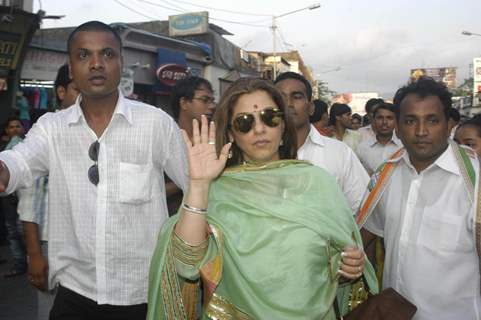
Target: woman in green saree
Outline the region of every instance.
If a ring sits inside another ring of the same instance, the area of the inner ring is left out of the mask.
[[[194,119],[193,142],[184,133],[189,159],[190,185],[178,214],[168,220],[161,230],[157,247],[152,260],[150,276],[148,319],[241,319],[335,319],[334,304],[340,276],[354,280],[363,274],[369,285],[376,291],[375,276],[371,266],[364,258],[361,238],[347,203],[334,178],[321,169],[306,162],[296,160],[296,136],[282,97],[275,87],[265,80],[255,79],[240,79],[227,90],[216,111],[215,122],[209,123],[203,116],[201,125]],[[196,310],[199,301],[197,297],[199,277],[203,285],[203,296],[201,310]]]

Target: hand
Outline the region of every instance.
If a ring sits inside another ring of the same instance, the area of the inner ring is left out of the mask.
[[[42,291],[47,291],[48,271],[48,261],[42,254],[38,253],[29,256],[29,261],[27,275],[30,284],[38,289]]]
[[[200,131],[198,122],[195,118],[193,121],[193,141],[190,140],[186,132],[182,129],[182,134],[188,150],[189,172],[191,182],[209,182],[216,178],[221,173],[225,166],[227,159],[231,143],[227,144],[223,146],[219,157],[217,155],[215,143],[215,132],[216,130],[214,122],[211,122],[209,127],[207,119],[203,114],[201,118],[202,125]]]
[[[356,246],[345,246],[342,255],[341,265],[338,273],[347,279],[354,280],[358,278],[362,275],[364,268],[365,263],[364,252]]]

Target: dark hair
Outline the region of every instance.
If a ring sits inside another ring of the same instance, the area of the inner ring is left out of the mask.
[[[310,117],[310,122],[313,123],[320,121],[323,115],[328,112],[328,107],[327,103],[321,100],[317,99],[315,100],[313,100],[314,106],[314,112]]]
[[[458,110],[454,108],[452,108],[450,109],[449,118],[454,120],[455,122],[459,122],[461,118],[461,116]]]
[[[352,119],[356,119],[360,121],[359,122],[362,126],[362,120],[363,120],[361,115],[357,114],[359,113],[355,113],[351,115]]]
[[[9,127],[10,122],[17,121],[21,123],[21,121],[19,117],[15,115],[10,115],[12,116],[9,116],[5,122],[4,129],[6,129],[8,125]]]
[[[119,44],[120,51],[122,51],[122,41],[119,35],[115,29],[108,25],[102,22],[93,20],[95,21],[89,21],[80,25],[73,30],[70,34],[67,41],[67,50],[70,54],[72,43],[76,34],[80,32],[87,32],[91,31],[98,32],[104,32],[111,33]]]
[[[308,101],[311,101],[312,97],[312,87],[308,80],[302,75],[298,73],[292,72],[288,71],[290,72],[284,72],[277,76],[274,82],[274,84],[276,84],[283,80],[290,79],[298,80],[299,81],[303,83],[306,89],[306,93],[307,95]]]
[[[238,100],[242,95],[252,93],[258,91],[263,91],[269,94],[279,109],[283,112],[284,130],[282,137],[283,145],[279,147],[279,159],[296,159],[297,153],[297,138],[295,128],[291,118],[288,115],[287,108],[282,95],[276,87],[269,81],[257,78],[241,78],[231,84],[222,97],[215,111],[214,120],[216,124],[216,144],[218,154],[225,144],[230,142],[229,133],[234,108]],[[237,165],[242,163],[243,159],[242,151],[234,142],[231,148],[232,156],[227,162],[226,167]]]
[[[394,103],[396,110],[396,116],[398,120],[400,114],[401,104],[405,97],[410,94],[414,94],[418,96],[423,99],[431,96],[435,96],[439,98],[444,107],[444,113],[447,121],[449,119],[450,111],[452,107],[452,96],[445,85],[441,82],[437,82],[433,79],[429,77],[420,77],[417,81],[411,82],[397,90],[394,99]]]
[[[56,78],[54,84],[54,88],[56,96],[57,102],[61,103],[61,100],[58,95],[57,93],[57,89],[60,85],[66,89],[68,86],[72,81],[72,80],[69,75],[69,71],[68,64],[63,64],[58,70]]]
[[[381,98],[370,98],[365,104],[365,112],[368,114],[373,111],[372,108],[379,104],[383,103],[385,101]]]
[[[479,137],[481,137],[481,122],[477,119],[473,118],[466,121],[459,125],[456,129],[456,133],[462,128],[467,126],[471,126],[476,128],[477,132]]]
[[[336,117],[351,112],[351,109],[347,104],[335,103],[331,106],[330,112],[329,123],[329,125],[335,125],[336,123]]]
[[[382,103],[377,105],[375,109],[374,110],[373,116],[375,117],[378,111],[382,109],[389,111],[396,114],[395,108],[393,104],[385,102]]]
[[[209,81],[203,78],[195,76],[191,76],[178,81],[172,89],[170,99],[170,104],[174,117],[174,119],[178,120],[180,112],[180,99],[184,98],[191,101],[195,94],[195,91],[200,89],[203,87],[212,92],[213,92],[212,86]]]

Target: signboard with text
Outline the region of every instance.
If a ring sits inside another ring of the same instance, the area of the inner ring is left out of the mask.
[[[178,15],[169,16],[169,36],[177,36],[194,35],[206,33],[208,30],[208,12],[206,11],[204,12],[197,12],[189,13]]]
[[[17,59],[16,58],[20,51],[21,45],[20,41],[22,36],[21,34],[12,33],[8,32],[3,32],[3,30],[0,34],[0,76],[7,76],[10,70],[16,68],[15,63]]]
[[[177,64],[162,64],[157,70],[156,75],[160,82],[170,87],[175,85],[176,82],[189,76],[190,72],[188,68],[184,66]]]

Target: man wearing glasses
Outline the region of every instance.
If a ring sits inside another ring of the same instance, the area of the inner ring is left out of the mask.
[[[357,211],[369,180],[368,176],[359,160],[352,150],[346,145],[341,142],[321,135],[310,123],[310,117],[314,110],[314,106],[312,102],[312,89],[310,84],[302,75],[292,72],[287,72],[279,75],[275,81],[276,87],[282,92],[288,104],[290,114],[293,118],[297,133],[298,158],[302,160],[306,160],[317,166],[322,168],[335,177],[348,202],[354,214]]]
[[[201,123],[201,115],[205,115],[210,120],[213,116],[215,108],[215,101],[212,87],[209,81],[200,77],[193,76],[181,80],[173,87],[171,95],[171,101],[170,103],[174,117],[178,121],[179,127],[186,131],[190,138],[192,139],[192,120],[196,119]]]
[[[182,189],[187,183],[185,147],[178,128],[172,118],[158,108],[125,99],[118,90],[122,67],[122,40],[111,27],[98,21],[90,21],[76,28],[69,37],[68,44],[70,73],[80,94],[73,106],[61,111],[44,115],[31,130],[27,138],[13,150],[0,154],[0,190],[9,193],[19,188],[31,185],[35,178],[49,174],[49,287],[58,286],[57,295],[49,319],[145,319],[146,311],[148,272],[150,260],[160,227],[167,217],[164,181],[164,170]],[[36,286],[38,278],[32,277],[28,280]]]

